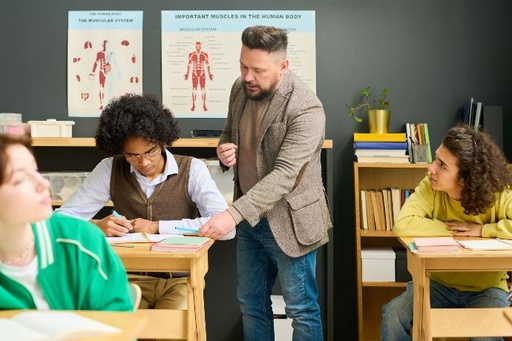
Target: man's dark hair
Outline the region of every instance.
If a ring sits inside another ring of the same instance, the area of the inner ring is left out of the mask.
[[[476,215],[484,212],[495,203],[496,199],[495,194],[509,187],[512,185],[512,174],[508,166],[506,158],[500,148],[496,145],[488,134],[474,129],[468,125],[464,124],[458,124],[447,132],[442,142],[443,146],[458,159],[459,174],[458,175],[459,179],[463,181],[464,186],[461,195],[461,204],[465,211],[465,214],[471,214]]]
[[[165,146],[169,146],[179,138],[179,130],[177,122],[169,109],[165,108],[161,102],[156,96],[148,94],[141,95],[127,94],[120,97],[113,99],[106,107],[101,114],[95,138],[97,148],[103,153],[109,156],[119,155],[123,153],[124,144],[127,138],[134,137],[139,137],[147,140],[152,143]]]
[[[250,49],[257,49],[269,52],[269,53],[279,51],[286,52],[288,43],[287,31],[286,30],[270,26],[252,26],[245,29],[242,34],[242,44]]]

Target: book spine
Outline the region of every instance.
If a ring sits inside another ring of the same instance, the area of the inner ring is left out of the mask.
[[[391,149],[406,150],[407,148],[407,142],[355,142],[353,146],[357,149]]]
[[[432,158],[432,154],[430,142],[428,127],[428,124],[426,123],[423,124],[424,128],[424,133],[427,156],[427,161],[428,163],[432,163],[433,159]]]
[[[387,133],[383,134],[369,133],[354,133],[353,137],[355,142],[365,142],[369,141],[386,142],[405,142],[406,138],[405,133]]]

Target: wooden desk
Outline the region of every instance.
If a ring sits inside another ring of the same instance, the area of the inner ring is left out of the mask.
[[[412,340],[430,340],[434,337],[449,337],[458,336],[463,337],[486,336],[512,336],[512,326],[508,321],[503,313],[506,308],[456,309],[432,309],[430,305],[430,272],[448,272],[497,271],[509,271],[512,267],[512,251],[475,251],[463,249],[459,252],[451,253],[412,253],[408,247],[412,237],[399,237],[400,241],[407,247],[407,267],[413,278],[414,296]],[[483,321],[493,319],[494,327],[489,329]],[[490,335],[480,335],[483,330]],[[472,323],[470,317],[479,322]]]
[[[133,249],[113,246],[113,248],[120,257],[127,271],[172,272],[189,272],[188,283],[188,311],[179,311],[158,309],[154,310],[142,310],[137,311],[149,315],[147,327],[139,334],[139,338],[165,338],[182,339],[185,335],[187,340],[206,340],[206,330],[204,300],[204,278],[208,270],[208,251],[212,244],[212,239],[207,246],[194,253],[180,252],[164,252],[150,251],[150,243],[135,243]]]
[[[90,341],[131,341],[139,337],[141,329],[143,328],[147,321],[148,317],[141,312],[122,312],[100,311],[72,311],[75,313],[91,319],[93,319],[111,326],[116,327],[122,330],[122,334],[110,334],[105,336],[90,338],[86,339]],[[0,318],[9,318],[25,310],[4,310],[0,312]]]

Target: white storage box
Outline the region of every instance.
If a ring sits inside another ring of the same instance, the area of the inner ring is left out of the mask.
[[[87,172],[55,172],[53,173],[42,173],[43,177],[44,177],[50,181],[52,200],[65,200],[75,192],[81,185],[89,173]]]
[[[223,171],[219,164],[219,159],[207,159],[209,160],[204,160],[211,174],[214,181],[215,181],[218,188],[227,202],[230,203],[233,201],[233,194],[234,184],[233,177],[234,179],[233,170],[232,166],[228,171],[224,172]]]
[[[291,323],[292,323],[292,319],[286,317],[285,308],[285,303],[282,295],[271,295],[272,307],[274,318],[274,324],[275,340],[292,340],[293,329]]]
[[[395,254],[392,248],[370,248],[361,250],[362,264],[362,281],[367,282],[384,281],[395,282]]]
[[[31,125],[31,137],[72,137],[72,126],[76,123],[73,121],[58,121],[54,119],[48,119],[45,121],[30,121],[26,122]]]
[[[0,113],[0,122],[3,123],[22,123],[22,114],[18,113]]]

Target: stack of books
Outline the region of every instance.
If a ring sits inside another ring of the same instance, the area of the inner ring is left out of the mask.
[[[206,237],[189,236],[185,236],[173,235],[161,241],[151,245],[150,249],[153,251],[160,251],[183,252],[195,252],[201,249],[206,246],[211,239]]]
[[[407,141],[405,133],[387,133],[383,134],[371,133],[354,133],[354,153],[359,163],[409,163],[409,156],[407,155],[408,147]]]

